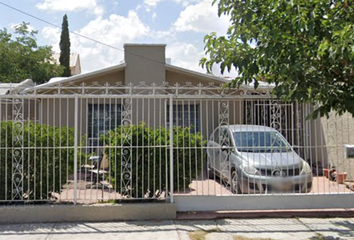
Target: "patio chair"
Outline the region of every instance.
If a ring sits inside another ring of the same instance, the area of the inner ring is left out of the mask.
[[[93,169],[97,169],[99,165],[100,159],[102,159],[102,155],[100,156],[90,156],[87,161],[83,164],[81,166],[81,171],[91,170]]]
[[[103,177],[103,175],[108,173],[107,168],[108,170],[108,158],[106,154],[102,154],[104,155],[98,159],[98,163],[96,168],[94,169],[89,170],[93,175],[93,182],[97,184],[98,185],[105,185],[101,183],[101,181]]]

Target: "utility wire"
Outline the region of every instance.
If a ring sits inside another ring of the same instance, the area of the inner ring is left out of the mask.
[[[105,46],[108,47],[124,52],[126,52],[134,56],[135,56],[161,64],[165,64],[165,62],[161,62],[144,56],[127,51],[123,51],[125,50],[105,43],[86,36],[69,30],[69,32],[73,34],[86,39]],[[19,9],[4,3],[0,1],[0,4],[9,8],[16,11],[40,21],[57,28],[62,29],[61,26],[59,26],[50,22],[35,16],[29,13],[23,11]]]

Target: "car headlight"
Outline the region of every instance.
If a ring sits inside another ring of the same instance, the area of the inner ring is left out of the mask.
[[[307,162],[303,161],[303,164],[301,174],[308,174],[312,173],[312,169],[311,168]]]
[[[251,175],[261,175],[259,171],[254,166],[250,165],[243,164],[242,163],[241,168],[243,171],[244,172]]]

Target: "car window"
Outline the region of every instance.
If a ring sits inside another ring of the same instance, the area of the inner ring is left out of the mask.
[[[228,130],[224,128],[225,129],[222,129],[220,136],[220,144],[221,146],[232,147],[232,142],[231,137]]]
[[[237,150],[241,152],[267,152],[278,151],[284,152],[291,151],[291,148],[287,142],[283,139],[279,133],[274,131],[260,132],[251,132],[253,131],[247,132],[234,132],[233,136],[235,140]]]

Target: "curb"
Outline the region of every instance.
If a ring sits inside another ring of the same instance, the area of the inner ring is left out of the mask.
[[[176,220],[213,220],[229,218],[295,218],[299,217],[304,218],[324,218],[347,217],[354,217],[354,209],[317,209],[315,210],[271,210],[253,211],[249,210],[245,211],[217,211],[213,212],[209,211],[191,212],[177,212]]]

